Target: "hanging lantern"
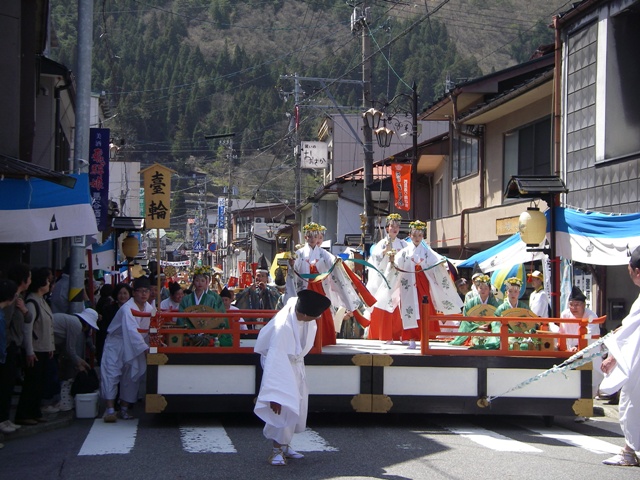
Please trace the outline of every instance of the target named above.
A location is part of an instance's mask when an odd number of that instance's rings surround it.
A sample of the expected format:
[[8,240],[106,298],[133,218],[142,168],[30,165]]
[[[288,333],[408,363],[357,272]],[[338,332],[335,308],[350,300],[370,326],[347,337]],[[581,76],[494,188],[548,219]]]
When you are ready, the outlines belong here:
[[528,247],[535,247],[540,245],[545,238],[547,226],[546,217],[537,207],[528,207],[526,212],[522,213],[519,218],[519,232],[522,240],[526,243]]
[[138,253],[139,249],[139,245],[138,240],[134,235],[128,235],[122,242],[122,251],[127,259],[132,259],[136,257]]
[[376,129],[374,132],[377,138],[378,143],[381,148],[388,148],[391,144],[392,139],[394,131],[386,127],[386,126]]
[[381,119],[383,116],[383,112],[379,111],[373,107],[368,110],[362,114],[364,120],[366,125],[372,130],[376,130],[379,126]]

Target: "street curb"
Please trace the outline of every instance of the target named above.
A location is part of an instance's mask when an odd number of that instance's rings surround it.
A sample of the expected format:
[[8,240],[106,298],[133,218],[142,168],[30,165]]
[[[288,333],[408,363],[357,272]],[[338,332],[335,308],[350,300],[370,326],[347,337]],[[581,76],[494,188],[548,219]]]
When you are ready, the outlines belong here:
[[66,412],[61,412],[54,414],[46,415],[47,422],[31,426],[21,426],[21,428],[12,433],[4,434],[3,442],[11,441],[11,440],[28,437],[40,433],[51,431],[69,426],[73,423],[75,416],[74,410]]

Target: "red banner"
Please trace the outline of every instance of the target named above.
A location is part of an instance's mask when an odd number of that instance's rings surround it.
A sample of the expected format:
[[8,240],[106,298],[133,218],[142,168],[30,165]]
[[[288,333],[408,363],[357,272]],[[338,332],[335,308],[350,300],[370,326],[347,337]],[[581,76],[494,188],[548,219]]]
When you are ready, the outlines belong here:
[[409,211],[411,206],[411,164],[391,164],[392,178],[395,202],[395,207],[400,210]]

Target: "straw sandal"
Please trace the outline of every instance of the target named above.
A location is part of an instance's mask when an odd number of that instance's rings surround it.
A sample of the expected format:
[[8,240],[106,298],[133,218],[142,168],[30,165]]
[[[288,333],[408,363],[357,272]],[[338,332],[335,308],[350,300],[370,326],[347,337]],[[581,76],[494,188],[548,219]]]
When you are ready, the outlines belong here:
[[271,465],[276,466],[282,466],[287,465],[287,461],[284,453],[282,449],[283,448],[274,448],[272,454],[269,458],[268,460]]
[[638,466],[639,462],[637,457],[635,453],[623,450],[618,454],[601,462],[606,465],[625,466]]
[[288,445],[283,445],[282,449],[286,458],[296,459],[300,459],[304,458],[304,455],[294,450]]

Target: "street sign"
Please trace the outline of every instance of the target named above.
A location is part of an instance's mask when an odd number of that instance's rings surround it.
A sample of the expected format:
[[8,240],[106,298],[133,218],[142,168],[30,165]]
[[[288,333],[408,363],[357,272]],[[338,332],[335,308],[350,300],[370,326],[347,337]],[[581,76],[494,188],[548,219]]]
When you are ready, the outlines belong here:
[[328,168],[328,147],[326,142],[318,142],[304,141],[302,144],[301,168],[318,169]]
[[204,252],[204,249],[201,242],[197,241],[195,242],[194,242],[192,250],[194,252]]
[[217,248],[217,244],[215,242],[208,244],[208,250],[211,252],[215,252]]

